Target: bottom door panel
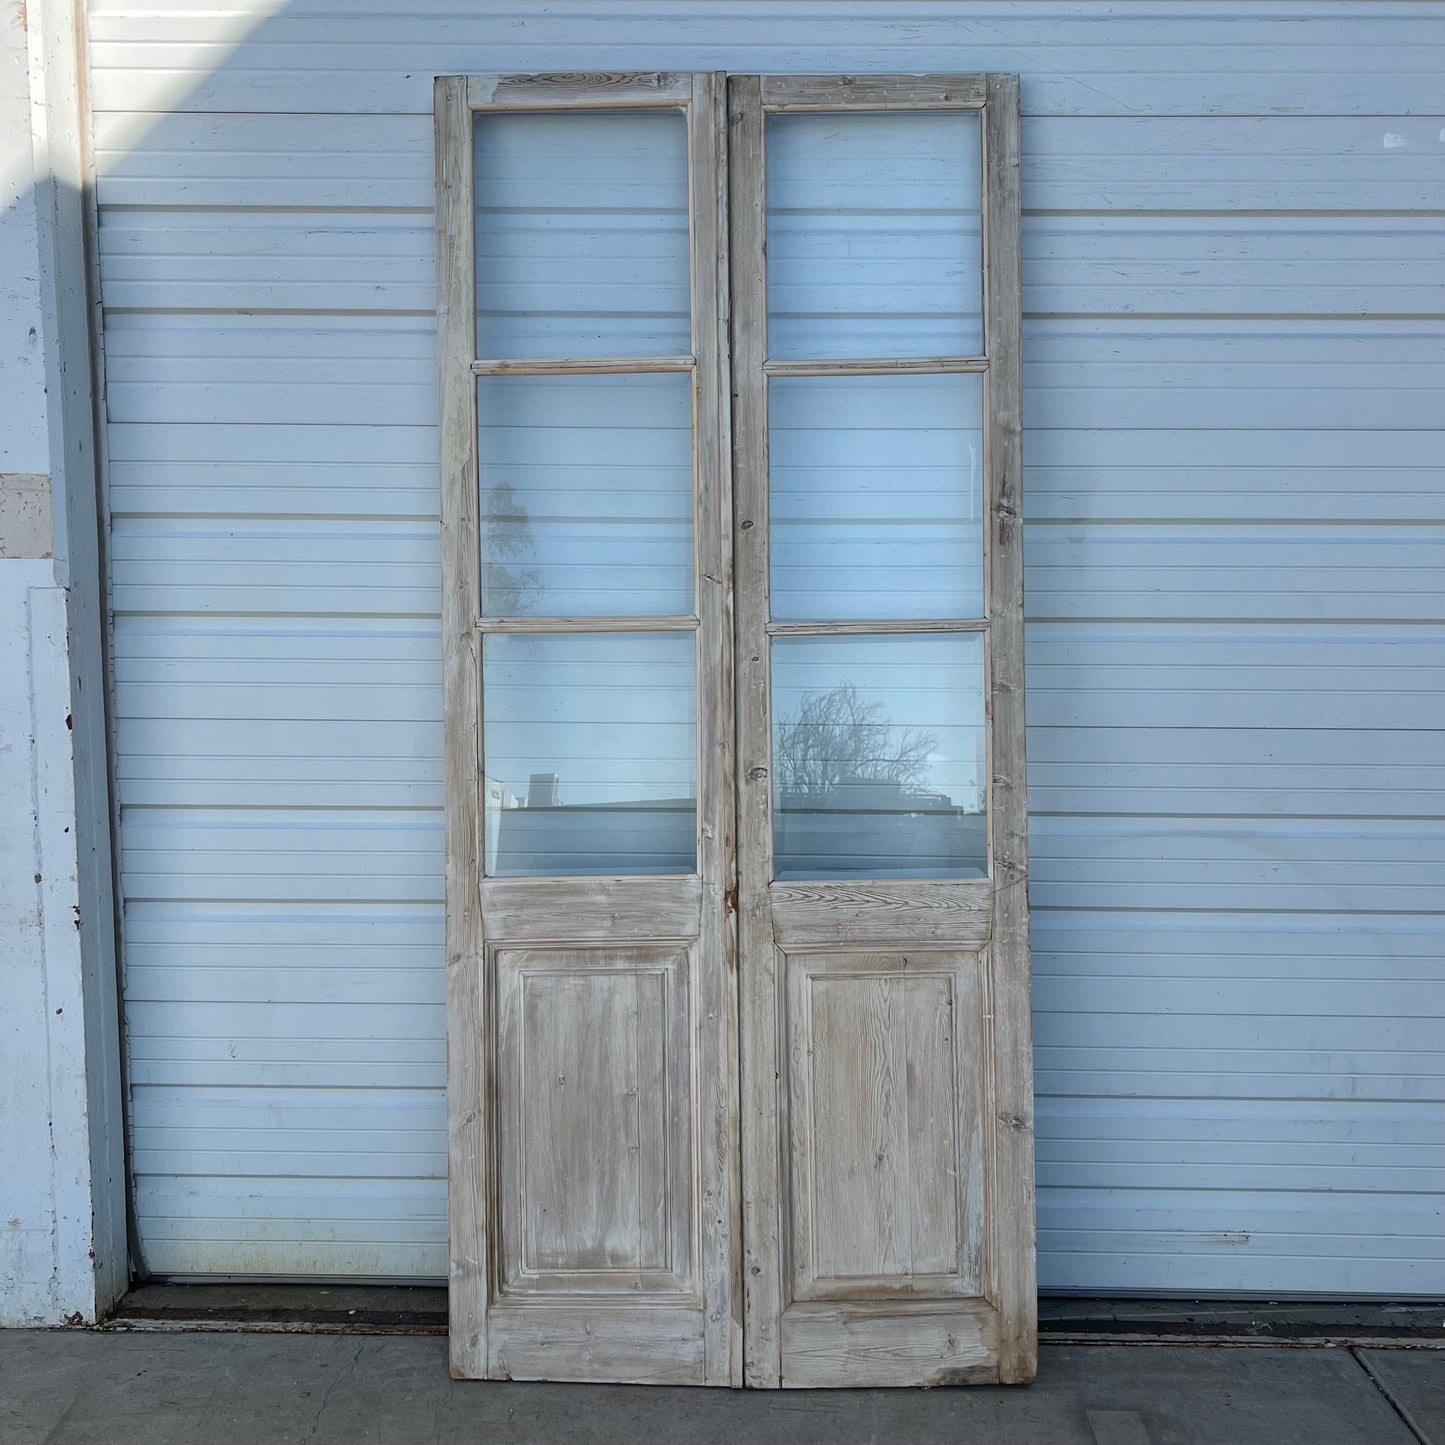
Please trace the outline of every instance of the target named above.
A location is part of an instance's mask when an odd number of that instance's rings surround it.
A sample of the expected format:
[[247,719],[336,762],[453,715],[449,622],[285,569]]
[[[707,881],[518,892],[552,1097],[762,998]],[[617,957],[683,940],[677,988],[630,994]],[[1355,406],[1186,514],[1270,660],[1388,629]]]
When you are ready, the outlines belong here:
[[688,1289],[692,1276],[687,997],[689,950],[680,945],[638,945],[631,947],[498,950],[495,957],[500,1035],[498,1054],[500,1289],[502,1295],[674,1293]]
[[496,1025],[495,1076],[494,1280],[487,1318],[488,1375],[495,1378],[701,1383],[705,1377],[705,1343],[694,1176],[695,1097],[691,975],[697,948],[687,942],[619,942],[488,949]]
[[982,1298],[984,1271],[983,1023],[979,1003],[985,958],[980,952],[911,951],[906,952],[788,952],[780,959],[786,992],[787,1281],[790,1286],[781,1321],[781,1383],[786,1386],[942,1383],[997,1377],[993,1307]]
[[980,1293],[982,1165],[978,1101],[977,954],[786,954],[789,1067],[791,1274],[794,1300],[971,1297]]

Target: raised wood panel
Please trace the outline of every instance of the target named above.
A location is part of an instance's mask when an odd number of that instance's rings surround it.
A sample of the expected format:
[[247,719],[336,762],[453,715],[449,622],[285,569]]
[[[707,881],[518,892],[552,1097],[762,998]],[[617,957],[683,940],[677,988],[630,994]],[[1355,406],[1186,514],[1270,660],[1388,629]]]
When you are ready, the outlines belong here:
[[944,1303],[796,1304],[786,1312],[782,1321],[782,1384],[791,1387],[825,1387],[942,1386],[997,1382],[997,1356],[999,1333],[998,1313],[984,1301],[960,1301]]
[[687,955],[678,949],[614,946],[591,949],[499,950],[496,955],[500,1039],[497,1052],[500,1158],[500,1287],[508,1293],[675,1291],[687,1287],[691,1274],[690,1120]]
[[975,1296],[981,1292],[983,1170],[980,1125],[980,1029],[978,1017],[978,954],[805,954],[788,956],[788,1094],[792,1292],[794,1300]]

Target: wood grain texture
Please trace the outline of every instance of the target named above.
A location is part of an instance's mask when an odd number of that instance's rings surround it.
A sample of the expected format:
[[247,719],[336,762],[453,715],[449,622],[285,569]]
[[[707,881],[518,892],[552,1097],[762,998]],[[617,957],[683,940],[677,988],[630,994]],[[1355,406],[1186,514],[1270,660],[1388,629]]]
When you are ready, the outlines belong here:
[[990,75],[984,118],[985,191],[985,334],[990,366],[985,381],[985,463],[989,498],[988,601],[991,626],[988,654],[991,771],[989,795],[991,869],[995,886],[990,997],[984,1013],[992,1017],[993,1186],[989,1202],[990,1238],[988,1293],[1000,1310],[999,1379],[1004,1383],[1031,1382],[1037,1369],[1037,1319],[1025,733],[1021,409],[1020,193],[1019,186],[1019,89],[1016,75]]
[[837,1387],[938,1386],[997,1382],[998,1314],[986,1301],[949,1302],[801,1303],[790,1308],[782,1325],[782,1383],[795,1388]]
[[695,875],[672,878],[625,877],[621,878],[587,877],[534,879],[488,878],[481,883],[481,905],[487,938],[497,942],[538,942],[675,939],[693,938],[699,933],[703,885]]
[[970,618],[911,620],[854,620],[790,622],[772,622],[767,627],[768,636],[835,636],[945,633],[988,632],[988,619]]
[[601,375],[686,372],[692,370],[696,362],[694,357],[671,356],[667,357],[595,358],[475,359],[471,365],[472,374],[481,376],[503,375],[542,376],[571,375]]
[[565,633],[596,632],[600,633],[696,631],[700,621],[693,616],[551,617],[521,617],[487,617],[480,622],[480,630],[485,633]]
[[827,111],[851,109],[914,109],[979,108],[985,101],[985,77],[977,75],[770,75],[762,77],[761,98],[764,109],[771,111]]
[[985,880],[774,881],[768,890],[775,936],[780,946],[868,943],[904,947],[943,942],[976,947],[988,942],[991,932],[993,886]]
[[[480,1290],[492,1289],[485,1363],[489,1376],[737,1384],[741,1380],[735,951],[732,943],[733,845],[729,415],[727,394],[724,85],[717,75],[606,75],[471,78],[465,90],[473,110],[675,105],[686,111],[688,129],[692,356],[478,361],[472,348],[450,354],[463,388],[477,375],[691,372],[697,564],[693,616],[503,618],[469,622],[473,652],[483,633],[696,632],[698,653],[698,874],[689,876],[489,878],[474,886],[494,968],[496,1033],[478,1029],[457,1042],[501,1073],[499,1177],[491,1184],[493,1260]],[[468,467],[469,587],[476,593],[475,434]],[[585,1306],[607,1292],[619,1296],[607,1311]]]
[[499,1288],[504,1296],[614,1293],[630,1300],[639,1293],[686,1292],[692,1275],[688,956],[678,945],[605,945],[582,949],[493,949],[498,1021],[497,1061],[500,1156]]
[[979,955],[909,951],[889,954],[806,953],[787,957],[788,1071],[790,1133],[793,1300],[971,1297],[981,1294],[983,1188],[978,1101],[981,1092],[978,1001]]
[[688,110],[693,344],[697,360],[694,403],[697,554],[695,607],[699,621],[698,867],[702,885],[701,928],[697,949],[699,1120],[701,1278],[704,1320],[704,1380],[712,1384],[738,1386],[742,1384],[741,1205],[738,1106],[735,754],[732,723],[734,706],[730,364],[728,355],[726,79],[721,74],[703,73],[692,76],[692,99]]
[[986,370],[987,362],[984,358],[970,357],[930,356],[874,359],[769,359],[764,366],[765,375],[785,377],[871,376],[974,373]]
[[664,72],[564,72],[558,73],[473,76],[470,80],[470,102],[473,110],[504,109],[598,109],[655,105],[684,106],[691,98],[692,78],[688,73]]
[[[738,1383],[738,1049],[746,1173],[743,1373],[750,1384],[926,1383],[1032,1378],[1034,1351],[1027,919],[1023,858],[1021,558],[1019,528],[1017,92],[1007,79],[990,78],[986,133],[988,605],[992,881],[772,884],[768,615],[768,479],[762,89],[757,81],[736,81],[730,95],[731,175],[724,163],[721,77],[695,76],[689,85],[698,635],[700,668],[699,875],[691,878],[490,880],[467,894],[496,944],[550,939],[558,951],[498,972],[499,1059],[477,1071],[508,1070],[500,1200],[481,1225],[512,1291],[534,1291],[527,1304],[630,1290],[613,1311],[565,1323],[494,1304],[487,1373]],[[688,1333],[658,1365],[625,1345],[651,1328],[670,1288],[700,1294],[697,1359]],[[735,625],[739,924],[747,966],[739,1011],[727,907],[733,894],[730,624]],[[728,556],[726,281],[730,254],[737,504]],[[915,105],[938,92],[883,78],[862,103]],[[692,944],[691,976],[683,989],[675,949],[665,961],[648,938]],[[907,952],[923,943],[973,949],[919,963]],[[813,951],[781,969],[778,943]],[[680,1181],[672,1163],[684,1151],[698,1175]],[[474,704],[476,621],[466,623]],[[682,1102],[679,1067],[695,1081],[696,1097]],[[466,497],[459,514],[475,534],[475,502]],[[478,775],[474,711],[469,755],[474,788]],[[826,95],[802,87],[802,104],[822,107]],[[612,1332],[604,1360],[589,1331]],[[787,1088],[781,1087],[783,1029],[788,1029]],[[728,610],[734,560],[737,573],[736,623]],[[979,1097],[987,1101],[987,1139],[980,1143]],[[662,618],[663,629],[691,628],[693,619]],[[890,953],[837,953],[858,944]],[[456,369],[469,386],[474,361]]]
[[656,1304],[647,1310],[574,1298],[563,1302],[506,1302],[495,1305],[494,1379],[572,1381],[627,1381],[641,1384],[694,1385],[703,1383],[703,1320],[696,1307]]
[[767,896],[772,867],[768,621],[769,589],[766,388],[762,367],[766,354],[766,307],[763,118],[757,77],[734,77],[728,82],[736,612],[737,740],[740,996],[745,1324],[744,1337],[745,1379],[750,1387],[776,1387],[780,1382],[780,1320],[783,1304],[779,1058],[780,973]]
[[475,407],[469,367],[474,348],[474,272],[471,190],[472,122],[464,79],[438,78],[435,96],[438,356],[441,415],[443,705],[445,746],[445,835],[450,1365],[454,1376],[479,1379],[487,1373],[486,1319],[491,1186],[487,1164],[490,1085],[482,1044],[485,1035],[482,926],[478,882],[481,871],[479,815],[481,674],[476,626],[480,609]]
[[[761,1384],[912,1384],[1032,1378],[1034,1344],[1032,1174],[1029,1134],[1027,918],[1019,850],[1025,818],[1011,784],[1022,786],[1023,650],[1018,485],[1019,306],[1016,86],[1009,79],[872,77],[866,81],[764,78],[755,97],[747,80],[734,81],[734,278],[739,586],[739,723],[744,975],[744,1147],[747,1199],[748,1380]],[[739,219],[760,202],[764,134],[758,110],[977,104],[994,94],[985,182],[988,318],[985,358],[923,357],[904,369],[915,374],[951,367],[985,375],[989,526],[985,542],[986,616],[915,628],[903,619],[876,624],[768,623],[768,464],[766,375],[789,371],[766,361],[766,286],[762,220]],[[991,805],[1005,810],[992,824],[991,875],[980,880],[772,882],[767,640],[771,635],[895,634],[939,629],[982,633],[993,663],[984,683],[991,744]],[[903,966],[915,949],[952,944],[968,963],[912,977]],[[786,1090],[777,1095],[779,1017],[787,1024]],[[787,1012],[778,996],[778,948],[787,952]],[[754,919],[749,880],[766,893]],[[804,361],[800,374],[825,374],[829,366]]]

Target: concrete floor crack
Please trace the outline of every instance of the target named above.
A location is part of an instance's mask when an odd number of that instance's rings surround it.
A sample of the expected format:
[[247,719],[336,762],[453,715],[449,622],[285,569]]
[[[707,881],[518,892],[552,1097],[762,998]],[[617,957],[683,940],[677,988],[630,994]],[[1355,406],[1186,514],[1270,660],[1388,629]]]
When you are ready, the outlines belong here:
[[366,1340],[359,1340],[348,1364],[338,1372],[325,1389],[306,1439],[309,1442],[315,1439],[322,1419],[337,1388],[354,1374],[366,1344]]

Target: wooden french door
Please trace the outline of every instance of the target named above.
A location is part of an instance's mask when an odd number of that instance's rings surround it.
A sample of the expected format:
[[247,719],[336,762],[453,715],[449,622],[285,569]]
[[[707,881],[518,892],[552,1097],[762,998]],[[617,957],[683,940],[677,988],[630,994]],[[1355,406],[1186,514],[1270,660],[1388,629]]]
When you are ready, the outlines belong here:
[[722,174],[724,85],[710,76],[448,78],[437,81],[439,298],[443,490],[451,1365],[457,1376],[734,1384],[741,1382],[735,944],[730,904],[734,828],[723,210],[715,179]]
[[742,1100],[747,1380],[754,1385],[827,1386],[1029,1381],[1035,1368],[1032,1112],[1028,988],[1020,512],[1017,89],[1014,77],[736,77],[729,81],[735,451]]
[[442,421],[451,1359],[455,1375],[773,1386],[1025,1381],[1034,1373],[1032,1152],[1025,871],[1018,391],[1017,96],[1012,77],[735,77],[665,74],[443,78],[437,85],[439,326]]

